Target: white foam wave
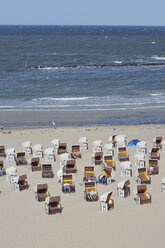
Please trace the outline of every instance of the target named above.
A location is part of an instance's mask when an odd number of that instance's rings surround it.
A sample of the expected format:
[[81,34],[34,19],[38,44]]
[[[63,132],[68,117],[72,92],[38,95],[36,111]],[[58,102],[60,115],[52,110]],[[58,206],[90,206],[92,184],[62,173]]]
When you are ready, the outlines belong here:
[[156,55],[152,56],[152,59],[159,60],[165,60],[165,57],[160,57]]
[[157,42],[154,41],[152,42],[151,43],[151,44],[155,44]]
[[118,60],[114,61],[115,64],[122,64],[122,61],[116,61]]
[[92,98],[90,97],[74,97],[66,98],[68,97],[64,98],[58,98],[47,97],[43,98],[35,98],[31,100],[36,101],[75,101],[76,100],[77,101],[82,100],[86,100]]
[[149,95],[154,96],[161,96],[165,94],[161,93],[152,93]]

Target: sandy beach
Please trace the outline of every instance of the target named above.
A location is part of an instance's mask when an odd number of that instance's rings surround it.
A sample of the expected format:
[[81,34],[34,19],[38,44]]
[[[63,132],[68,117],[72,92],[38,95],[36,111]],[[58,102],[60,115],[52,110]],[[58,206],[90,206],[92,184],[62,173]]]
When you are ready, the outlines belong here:
[[[80,126],[48,128],[22,129],[13,129],[11,134],[8,134],[6,129],[4,134],[0,133],[0,145],[5,145],[6,149],[14,147],[17,152],[22,152],[22,142],[30,140],[33,145],[38,144],[42,144],[45,149],[51,146],[51,140],[58,138],[63,142],[67,142],[67,151],[71,153],[71,145],[78,144],[78,138],[85,136],[88,138],[89,150],[82,150],[82,158],[76,160],[77,170],[77,174],[73,175],[76,188],[76,192],[71,194],[66,194],[62,193],[60,184],[56,175],[59,168],[59,157],[56,153],[56,160],[52,165],[55,176],[51,179],[41,178],[41,171],[35,172],[29,171],[27,166],[21,166],[17,167],[18,175],[27,174],[28,182],[30,185],[29,189],[19,192],[14,191],[14,184],[7,184],[5,176],[0,177],[0,189],[1,193],[0,198],[1,242],[1,247],[7,248],[14,247],[34,248],[37,247],[44,248],[59,247],[63,248],[86,247],[92,248],[109,247],[155,247],[161,248],[165,247],[164,231],[165,227],[165,194],[161,192],[161,181],[165,174],[165,168],[164,163],[165,157],[165,153],[160,152],[160,164],[159,175],[151,176],[151,185],[147,185],[148,191],[152,197],[152,203],[144,205],[137,205],[134,199],[134,190],[136,186],[135,167],[133,158],[136,153],[136,147],[129,147],[127,148],[133,167],[133,175],[130,179],[131,196],[124,198],[117,197],[117,183],[125,179],[120,174],[120,162],[118,161],[116,147],[114,150],[116,167],[115,182],[109,185],[96,184],[99,196],[108,191],[113,191],[113,196],[115,207],[112,211],[100,211],[100,202],[88,202],[84,201],[83,182],[84,165],[92,165],[92,142],[97,139],[101,139],[103,143],[103,147],[108,142],[108,138],[114,134],[125,134],[128,141],[136,138],[147,142],[147,148],[146,163],[148,160],[148,151],[152,146],[154,136],[160,136],[164,137],[165,128],[165,124],[147,124],[149,125],[111,126]],[[45,209],[44,202],[36,202],[34,196],[34,186],[39,183],[46,183],[48,184],[48,189],[51,195],[60,195],[63,208],[62,213],[49,216],[45,214]],[[13,162],[8,162],[4,159],[0,158],[4,163],[5,169],[16,164]],[[95,173],[97,177],[102,173],[100,164],[95,167]],[[41,164],[45,161],[42,158]]]

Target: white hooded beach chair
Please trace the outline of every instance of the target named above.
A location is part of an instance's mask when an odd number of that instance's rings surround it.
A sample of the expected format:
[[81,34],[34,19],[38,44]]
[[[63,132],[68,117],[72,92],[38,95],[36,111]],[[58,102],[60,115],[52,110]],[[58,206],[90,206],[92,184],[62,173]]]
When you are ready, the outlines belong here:
[[55,139],[51,141],[51,144],[55,152],[57,153],[58,151],[60,140],[59,139]]
[[11,161],[15,161],[15,149],[14,148],[10,148],[6,150],[6,160],[10,162]]
[[48,148],[44,151],[44,157],[46,162],[54,162],[55,161],[54,148],[50,147]]
[[162,143],[163,139],[160,135],[159,137],[154,137],[153,142],[153,147],[158,148],[162,149],[160,148],[162,148]]
[[115,147],[116,143],[116,136],[118,135],[112,135],[114,136],[110,136],[108,140],[108,144],[109,143],[114,146],[112,147]]
[[165,178],[163,178],[161,184],[161,191],[164,192],[165,192]]
[[104,171],[100,176],[99,174],[98,181],[100,183],[105,184],[107,185],[112,183],[112,180],[115,176],[115,172],[112,167],[106,167],[105,166]]
[[32,154],[32,146],[30,141],[27,141],[22,144],[23,150],[26,154]]
[[141,141],[136,144],[137,153],[141,153],[146,154],[147,152],[146,142],[145,141]]
[[71,159],[70,158],[70,154],[68,153],[64,153],[59,156],[60,162],[60,166],[62,169],[65,165],[66,167],[67,160]]
[[118,197],[126,197],[130,195],[130,187],[127,186],[130,185],[130,181],[129,180],[125,180],[120,182],[119,182],[117,186],[117,193]]
[[14,180],[17,176],[17,168],[13,166],[6,169],[6,181],[11,184],[12,183],[14,183]]
[[145,168],[146,167],[145,160],[145,154],[143,153],[139,153],[139,152],[134,156],[135,162],[135,167],[138,168]]
[[112,192],[107,192],[105,193],[104,194],[100,196],[99,201],[100,199],[100,207],[102,211],[105,210],[106,210],[106,211],[114,208],[114,201],[112,198],[111,200]]
[[85,149],[83,150],[88,150],[88,141],[87,137],[81,137],[81,139],[80,137],[78,141],[80,145],[80,149],[82,150]]
[[125,161],[120,163],[121,176],[126,177],[132,177],[132,171],[131,167],[132,167],[130,162],[129,161]]
[[93,145],[93,150],[94,154],[96,152],[102,152],[102,141],[100,140],[96,140],[92,143]]
[[14,187],[15,191],[21,191],[25,189],[28,189],[28,186],[27,177],[25,173],[24,175],[18,176],[17,175],[14,179]]
[[165,152],[165,140],[162,140],[162,152]]
[[113,156],[114,156],[113,144],[109,143],[107,144],[105,144],[104,147],[104,156],[108,155]]
[[115,138],[117,148],[122,147],[126,147],[127,145],[126,136],[124,135],[117,135]]
[[41,144],[37,144],[33,146],[33,156],[36,157],[42,158],[43,156],[43,146]]

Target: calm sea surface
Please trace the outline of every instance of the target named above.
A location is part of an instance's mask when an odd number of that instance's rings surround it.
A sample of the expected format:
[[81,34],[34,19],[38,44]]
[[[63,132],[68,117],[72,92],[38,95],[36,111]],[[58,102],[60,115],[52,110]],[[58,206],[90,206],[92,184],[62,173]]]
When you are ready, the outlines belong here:
[[11,127],[28,126],[46,126],[50,125],[52,120],[56,119],[57,124],[127,124],[152,123],[165,123],[165,27],[154,27],[86,26],[0,26],[0,124]]

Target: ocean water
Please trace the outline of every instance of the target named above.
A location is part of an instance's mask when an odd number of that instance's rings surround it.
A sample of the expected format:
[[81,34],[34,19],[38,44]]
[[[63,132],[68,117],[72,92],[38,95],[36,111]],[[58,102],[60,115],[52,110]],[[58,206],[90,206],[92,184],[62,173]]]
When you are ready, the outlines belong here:
[[85,124],[130,124],[153,123],[165,123],[165,27],[140,27],[118,26],[0,26],[0,124],[11,127],[30,126],[46,126],[51,125],[51,121],[55,119],[57,123],[63,125],[74,124],[78,125]]

